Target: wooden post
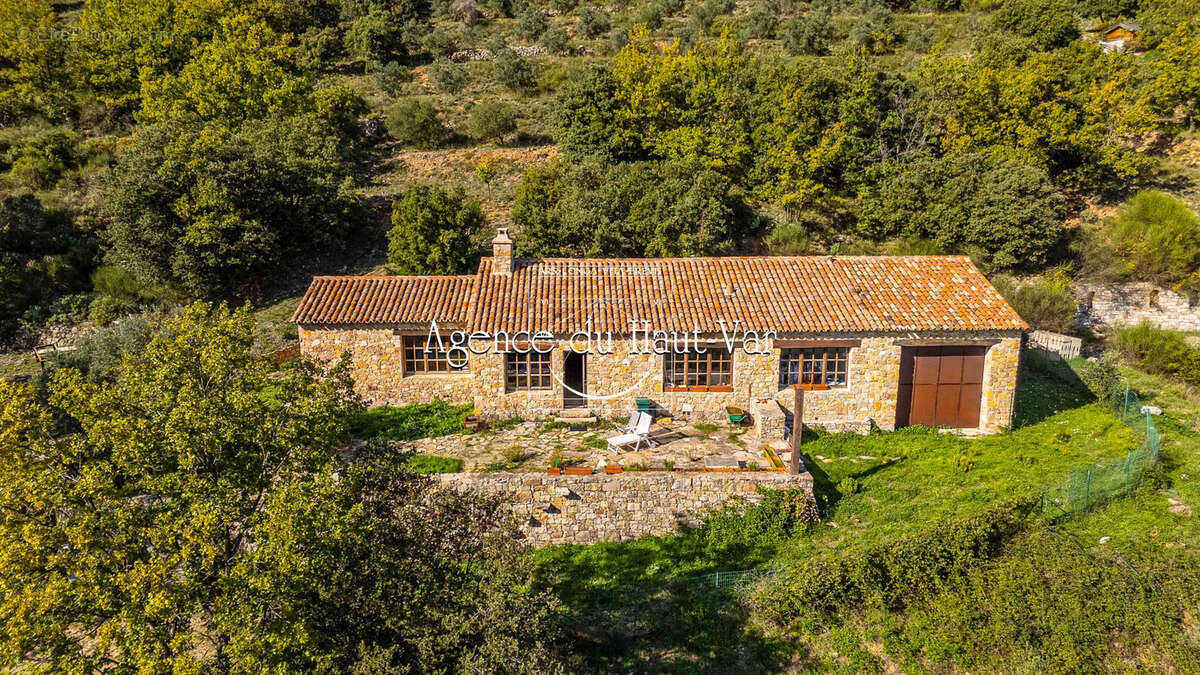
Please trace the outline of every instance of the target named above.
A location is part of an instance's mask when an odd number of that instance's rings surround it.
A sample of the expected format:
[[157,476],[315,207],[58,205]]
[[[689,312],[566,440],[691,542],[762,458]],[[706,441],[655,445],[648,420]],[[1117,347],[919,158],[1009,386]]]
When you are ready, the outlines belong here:
[[792,450],[789,473],[794,475],[799,473],[800,461],[799,457],[801,448],[804,390],[800,385],[794,385],[795,394],[793,411],[792,438]]

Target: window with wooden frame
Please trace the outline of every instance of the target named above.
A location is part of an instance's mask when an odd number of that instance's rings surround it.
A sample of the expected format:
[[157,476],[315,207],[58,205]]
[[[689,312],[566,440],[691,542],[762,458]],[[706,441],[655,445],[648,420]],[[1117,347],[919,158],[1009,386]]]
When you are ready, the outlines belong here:
[[664,391],[689,391],[732,392],[732,354],[726,348],[709,346],[704,352],[690,352],[682,354],[670,353],[664,354]]
[[532,390],[548,390],[552,388],[551,379],[551,354],[532,351],[525,352],[510,352],[505,354],[505,378],[507,391]]
[[780,386],[785,387],[797,384],[818,387],[846,387],[847,380],[849,347],[834,346],[832,347],[790,348],[781,350],[780,365]]
[[[447,351],[437,349],[437,342],[429,343],[427,336],[403,336],[404,376],[423,374],[443,374],[458,373],[465,370],[465,365],[456,367],[451,364]],[[455,358],[456,363],[461,360],[460,355],[456,353]]]

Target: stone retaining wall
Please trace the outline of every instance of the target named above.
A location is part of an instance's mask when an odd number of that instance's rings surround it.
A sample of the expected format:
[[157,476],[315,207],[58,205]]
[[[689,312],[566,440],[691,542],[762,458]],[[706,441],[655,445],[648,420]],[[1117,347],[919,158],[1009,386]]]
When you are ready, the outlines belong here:
[[1094,328],[1106,325],[1117,326],[1133,325],[1145,321],[1165,329],[1190,332],[1200,331],[1200,304],[1196,296],[1182,294],[1144,282],[1122,284],[1077,284],[1071,287],[1079,303],[1078,321],[1081,325]]
[[812,496],[812,476],[806,472],[796,475],[766,472],[698,473],[671,472],[620,473],[579,476],[525,473],[441,474],[442,482],[455,488],[505,496],[511,499],[519,525],[531,544],[538,547],[561,543],[590,544],[605,541],[624,541],[648,535],[672,535],[680,525],[697,526],[703,512],[720,506],[737,496],[749,503],[758,503],[763,497],[757,488],[776,489],[800,488]]

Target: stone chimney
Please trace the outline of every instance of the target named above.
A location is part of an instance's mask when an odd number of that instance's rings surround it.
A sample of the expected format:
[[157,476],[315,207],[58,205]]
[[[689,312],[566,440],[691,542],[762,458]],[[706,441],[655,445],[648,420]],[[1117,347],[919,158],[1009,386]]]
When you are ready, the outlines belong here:
[[491,242],[493,247],[492,270],[492,275],[508,276],[512,274],[514,265],[513,256],[513,242],[508,233],[508,228],[498,228],[497,236]]

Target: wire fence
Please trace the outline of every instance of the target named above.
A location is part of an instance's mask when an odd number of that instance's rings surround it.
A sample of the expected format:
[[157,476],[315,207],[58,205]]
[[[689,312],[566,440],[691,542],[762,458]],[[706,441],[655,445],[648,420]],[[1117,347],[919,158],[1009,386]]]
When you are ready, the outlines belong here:
[[[1110,499],[1128,495],[1160,460],[1161,439],[1152,415],[1143,408],[1143,403],[1135,392],[1126,387],[1115,393],[1110,400],[1110,407],[1114,414],[1133,431],[1140,441],[1140,447],[1119,460],[1074,470],[1065,482],[1042,488],[1042,510],[1044,515],[1057,519],[1081,513]],[[591,604],[595,610],[642,618],[671,604],[678,606],[693,603],[717,606],[740,599],[763,581],[781,578],[787,571],[779,567],[717,572],[680,578],[639,586],[622,585],[598,594]]]
[[1135,392],[1126,387],[1114,393],[1109,402],[1111,410],[1140,438],[1140,447],[1127,454],[1124,458],[1106,463],[1073,470],[1065,482],[1042,488],[1042,512],[1053,517],[1069,517],[1086,511],[1114,497],[1127,496],[1160,461],[1161,439],[1152,416]]

